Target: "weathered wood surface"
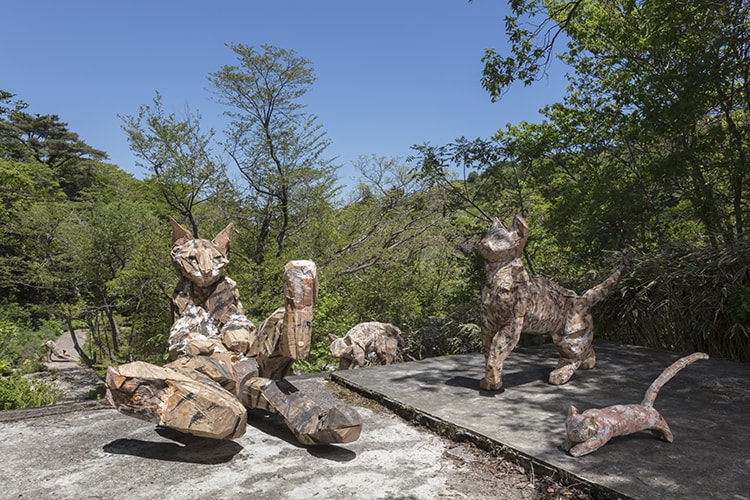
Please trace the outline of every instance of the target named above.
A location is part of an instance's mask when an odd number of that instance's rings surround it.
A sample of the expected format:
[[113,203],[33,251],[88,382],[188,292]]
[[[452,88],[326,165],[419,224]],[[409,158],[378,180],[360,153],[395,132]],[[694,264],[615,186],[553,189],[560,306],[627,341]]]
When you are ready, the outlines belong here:
[[362,426],[361,417],[357,411],[348,406],[342,404],[325,409],[299,390],[287,380],[275,380],[256,378],[243,386],[241,399],[246,407],[265,410],[277,413],[284,419],[285,423],[301,443],[309,445],[352,442],[359,438]]
[[282,335],[279,346],[280,354],[293,360],[304,359],[308,356],[311,344],[311,340],[313,313],[313,305],[317,298],[317,290],[318,284],[317,269],[314,263],[310,261],[291,261],[285,265],[284,281],[285,301],[285,313],[283,318]]
[[108,368],[106,377],[107,393],[107,401],[120,412],[150,422],[193,435],[219,439],[241,437],[246,430],[247,412],[237,398],[207,377],[197,380],[171,369],[137,361],[128,364]]
[[294,360],[306,358],[310,351],[313,308],[317,295],[318,277],[315,263],[307,260],[291,261],[284,267],[284,305],[271,314],[257,329],[244,314],[235,282],[222,275],[227,262],[232,232],[231,224],[212,240],[195,239],[189,231],[170,218],[173,230],[172,260],[181,277],[174,294],[172,308],[174,319],[169,338],[169,353],[172,361],[164,367],[137,362],[107,369],[107,401],[122,413],[194,435],[215,438],[232,438],[241,436],[246,426],[246,408],[266,410],[279,414],[301,443],[316,444],[351,442],[359,437],[362,424],[360,414],[345,405],[324,409],[284,379]]
[[329,349],[332,356],[339,360],[339,369],[347,369],[353,364],[355,368],[364,366],[368,355],[374,354],[382,364],[390,365],[395,359],[399,348],[405,345],[399,328],[389,323],[375,322],[364,322],[356,325],[347,332],[345,336],[340,338],[333,334],[329,334],[331,344]]
[[625,267],[631,258],[627,251],[621,265],[607,279],[580,295],[549,280],[528,274],[521,259],[524,247],[529,235],[529,228],[521,215],[516,215],[510,227],[506,229],[497,219],[478,246],[478,251],[485,261],[485,277],[481,293],[480,314],[481,335],[486,364],[485,375],[479,384],[482,389],[490,391],[502,390],[502,375],[503,363],[519,341],[521,333],[540,334],[549,334],[560,355],[557,367],[549,374],[549,384],[560,385],[568,382],[578,368],[589,369],[595,367],[596,357],[592,346],[593,338],[593,321],[591,309],[616,286]]

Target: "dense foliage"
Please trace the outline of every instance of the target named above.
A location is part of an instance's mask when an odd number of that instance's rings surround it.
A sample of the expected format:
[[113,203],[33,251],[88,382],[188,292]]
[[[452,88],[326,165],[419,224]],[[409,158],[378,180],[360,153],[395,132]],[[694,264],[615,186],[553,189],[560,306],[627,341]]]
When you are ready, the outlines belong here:
[[487,50],[482,84],[496,100],[516,81],[531,85],[544,74],[555,52],[569,67],[569,89],[563,101],[543,108],[541,123],[510,124],[490,138],[435,146],[415,146],[414,159],[363,157],[356,164],[362,181],[347,194],[338,189],[324,129],[302,104],[316,79],[310,62],[287,49],[230,45],[238,61],[209,75],[215,98],[226,106],[229,123],[225,131],[204,130],[199,113],[165,114],[160,94],[123,121],[123,128],[146,173],[141,181],[106,162],[106,154],[87,145],[55,115],[32,115],[12,93],[0,92],[0,368],[6,374],[21,370],[24,360],[40,359],[42,341],[74,328],[87,328],[91,338],[81,356],[87,363],[109,364],[131,359],[163,360],[170,323],[169,300],[177,278],[169,261],[170,232],[166,216],[174,216],[200,236],[210,238],[231,221],[236,226],[228,274],[238,282],[246,312],[257,324],[281,303],[281,271],[289,259],[313,259],[318,265],[321,281],[312,354],[295,368],[310,371],[330,368],[327,333],[342,335],[357,322],[377,320],[399,324],[407,341],[403,360],[479,350],[478,306],[483,264],[472,248],[495,217],[507,220],[515,213],[524,213],[532,230],[525,257],[528,269],[581,291],[609,274],[626,246],[635,249],[637,256],[617,292],[595,311],[600,337],[681,351],[700,349],[728,359],[750,361],[750,260],[746,240],[750,89],[750,21],[748,1],[646,2],[527,0],[510,2],[514,14],[505,21],[511,53]]

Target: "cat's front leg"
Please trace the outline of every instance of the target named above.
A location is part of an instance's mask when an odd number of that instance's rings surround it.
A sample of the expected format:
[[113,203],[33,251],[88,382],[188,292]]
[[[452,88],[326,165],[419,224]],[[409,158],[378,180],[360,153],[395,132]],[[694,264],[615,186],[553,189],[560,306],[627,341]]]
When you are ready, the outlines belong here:
[[573,442],[566,438],[561,447],[563,451],[570,452],[573,447],[578,443]]
[[608,442],[611,437],[611,433],[600,433],[582,443],[577,444],[568,450],[571,456],[578,457],[594,452]]
[[260,344],[256,332],[256,328],[250,320],[243,314],[236,313],[231,315],[227,323],[222,326],[221,331],[221,337],[223,345],[230,351],[246,355],[249,357],[257,356]]
[[587,410],[583,415],[588,418],[594,432],[588,439],[573,446],[569,451],[572,456],[579,457],[594,452],[605,444],[613,437],[614,433],[611,422],[607,422],[601,415],[589,415],[588,412],[597,412],[597,410]]
[[490,339],[483,333],[483,339],[485,359],[485,376],[480,382],[480,388],[489,391],[502,391],[502,372],[504,361],[519,341],[523,323],[523,316],[510,319],[508,324]]

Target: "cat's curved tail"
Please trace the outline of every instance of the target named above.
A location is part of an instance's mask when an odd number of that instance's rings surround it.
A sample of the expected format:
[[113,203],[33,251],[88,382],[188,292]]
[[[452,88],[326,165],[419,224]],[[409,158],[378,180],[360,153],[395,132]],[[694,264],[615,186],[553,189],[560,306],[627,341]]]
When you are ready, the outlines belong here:
[[644,406],[652,407],[660,389],[676,375],[680,371],[687,366],[700,359],[707,359],[710,357],[706,354],[701,352],[697,352],[679,359],[664,370],[653,382],[646,391],[644,398],[641,404]]
[[597,304],[608,295],[619,282],[624,270],[632,261],[633,253],[630,249],[625,249],[623,252],[623,258],[617,269],[604,281],[586,291],[582,296],[591,307]]

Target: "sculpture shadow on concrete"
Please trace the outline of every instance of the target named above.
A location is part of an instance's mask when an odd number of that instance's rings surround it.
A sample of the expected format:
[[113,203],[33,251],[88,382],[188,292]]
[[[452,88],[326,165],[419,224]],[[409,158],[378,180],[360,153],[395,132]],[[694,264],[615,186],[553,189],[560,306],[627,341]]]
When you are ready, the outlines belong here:
[[103,447],[104,451],[108,453],[136,456],[149,459],[211,465],[226,463],[232,460],[234,456],[243,449],[242,445],[230,440],[219,440],[194,436],[165,428],[157,427],[156,432],[163,437],[173,440],[175,442],[155,441],[128,438],[114,440]]

